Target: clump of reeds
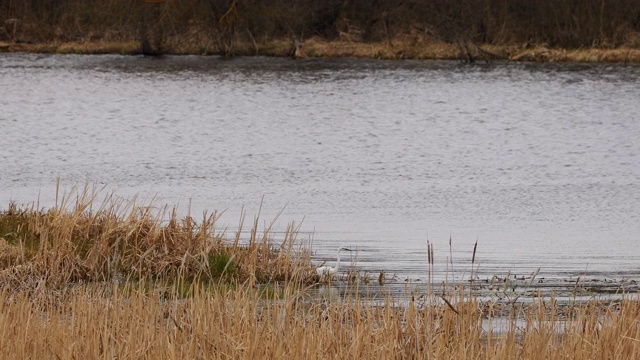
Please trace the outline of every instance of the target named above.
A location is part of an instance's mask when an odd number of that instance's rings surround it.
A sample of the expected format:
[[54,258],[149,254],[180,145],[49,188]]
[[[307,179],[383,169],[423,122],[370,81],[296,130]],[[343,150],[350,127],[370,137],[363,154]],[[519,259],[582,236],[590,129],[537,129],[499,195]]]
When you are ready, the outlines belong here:
[[35,287],[39,284],[57,288],[72,284],[92,282],[128,282],[149,281],[184,286],[192,283],[247,282],[251,284],[292,280],[304,282],[312,280],[308,275],[313,273],[309,256],[295,244],[296,229],[293,224],[287,228],[281,241],[276,244],[268,226],[261,233],[257,217],[248,239],[241,239],[244,216],[234,237],[228,240],[223,232],[215,228],[219,213],[205,214],[200,222],[189,216],[179,219],[175,211],[158,210],[148,206],[138,206],[133,202],[125,202],[108,195],[102,202],[96,201],[97,193],[86,187],[74,196],[62,196],[55,207],[45,211],[35,207],[22,209],[12,204],[0,217],[0,284],[10,285],[14,289]]

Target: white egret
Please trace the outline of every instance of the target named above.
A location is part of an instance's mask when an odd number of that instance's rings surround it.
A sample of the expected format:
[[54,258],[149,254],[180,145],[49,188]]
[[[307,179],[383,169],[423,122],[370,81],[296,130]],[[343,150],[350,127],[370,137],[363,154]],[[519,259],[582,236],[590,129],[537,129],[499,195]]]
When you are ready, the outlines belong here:
[[316,273],[322,278],[328,277],[330,278],[331,277],[338,272],[340,264],[340,252],[343,251],[354,251],[345,247],[342,247],[338,250],[336,266],[332,267],[327,265],[319,267],[316,269]]

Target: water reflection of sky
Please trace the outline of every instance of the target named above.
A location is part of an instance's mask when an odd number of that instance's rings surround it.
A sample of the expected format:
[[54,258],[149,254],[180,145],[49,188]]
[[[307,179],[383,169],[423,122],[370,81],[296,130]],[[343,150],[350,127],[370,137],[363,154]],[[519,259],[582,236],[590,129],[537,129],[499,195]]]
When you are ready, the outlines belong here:
[[160,59],[112,56],[52,56],[11,54],[0,57],[0,117],[2,174],[0,178],[0,202],[30,202],[39,196],[42,206],[51,206],[57,176],[68,186],[87,180],[100,182],[127,199],[135,194],[164,203],[178,203],[184,213],[189,203],[194,214],[206,209],[228,210],[221,220],[232,229],[243,206],[253,215],[264,195],[266,220],[284,208],[280,223],[304,219],[302,238],[311,238],[319,260],[330,258],[341,243],[359,248],[358,262],[364,269],[424,274],[427,237],[436,245],[437,257],[444,267],[450,233],[454,240],[454,259],[466,263],[477,238],[482,269],[488,272],[533,271],[538,267],[568,274],[637,271],[640,191],[640,123],[637,119],[640,67],[623,65],[503,64],[468,66],[453,62],[341,60],[291,61],[287,59],[247,58],[225,61],[210,57],[168,57]]

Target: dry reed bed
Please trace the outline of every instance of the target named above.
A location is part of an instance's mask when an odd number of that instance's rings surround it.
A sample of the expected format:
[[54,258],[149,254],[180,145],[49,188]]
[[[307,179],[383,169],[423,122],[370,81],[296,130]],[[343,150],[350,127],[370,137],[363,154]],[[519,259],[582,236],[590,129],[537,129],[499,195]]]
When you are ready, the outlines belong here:
[[360,358],[409,359],[442,358],[541,359],[570,358],[575,359],[638,358],[640,342],[640,307],[637,300],[624,301],[616,308],[594,303],[582,305],[571,320],[557,320],[554,309],[539,301],[521,313],[519,323],[512,318],[506,320],[504,330],[499,332],[487,331],[495,319],[485,319],[479,314],[477,304],[473,299],[447,307],[434,302],[419,308],[413,301],[403,308],[395,307],[390,299],[384,306],[374,306],[355,298],[329,302],[305,301],[292,288],[284,288],[267,298],[253,287],[241,287],[213,292],[194,289],[190,296],[180,301],[168,301],[156,294],[150,294],[144,289],[114,288],[109,296],[96,296],[80,289],[60,300],[53,301],[45,296],[5,290],[0,296],[0,347],[6,357],[41,358],[110,358],[223,359],[290,358],[319,359],[334,358],[349,359]]

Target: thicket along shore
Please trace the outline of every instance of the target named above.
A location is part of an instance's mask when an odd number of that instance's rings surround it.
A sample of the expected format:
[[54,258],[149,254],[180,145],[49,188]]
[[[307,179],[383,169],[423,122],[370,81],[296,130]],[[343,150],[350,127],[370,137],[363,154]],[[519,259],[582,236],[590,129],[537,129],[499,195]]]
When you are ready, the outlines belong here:
[[[256,217],[248,239],[240,239],[245,218],[240,219],[238,231],[230,234],[216,227],[216,211],[198,221],[189,216],[178,218],[174,211],[117,200],[111,195],[99,200],[97,192],[86,189],[59,196],[53,209],[39,209],[37,204],[23,209],[12,204],[0,214],[0,344],[6,357],[95,358],[99,357],[136,358],[420,358],[572,359],[637,358],[640,354],[640,303],[637,296],[621,289],[617,297],[597,297],[561,304],[552,296],[532,296],[528,302],[482,297],[472,281],[468,285],[454,284],[407,293],[402,300],[396,297],[372,298],[360,295],[358,288],[368,286],[362,277],[323,279],[317,275],[308,252],[296,245],[296,228],[293,224],[277,239],[268,224],[261,230]],[[425,259],[431,272],[434,256],[433,246],[427,246]],[[331,282],[344,282],[355,291],[338,292]],[[477,267],[474,250],[470,269]]]
[[83,1],[75,0],[53,1],[27,0],[23,1],[4,1],[0,6],[0,51],[93,54],[109,53],[157,55],[164,54],[187,54],[232,56],[350,57],[393,59],[457,59],[469,62],[500,60],[529,61],[639,62],[640,57],[640,0],[622,1],[564,1],[542,0],[534,3],[522,0],[436,1],[403,0],[391,2],[330,0],[326,1],[290,0],[265,1],[193,0],[132,0]]

